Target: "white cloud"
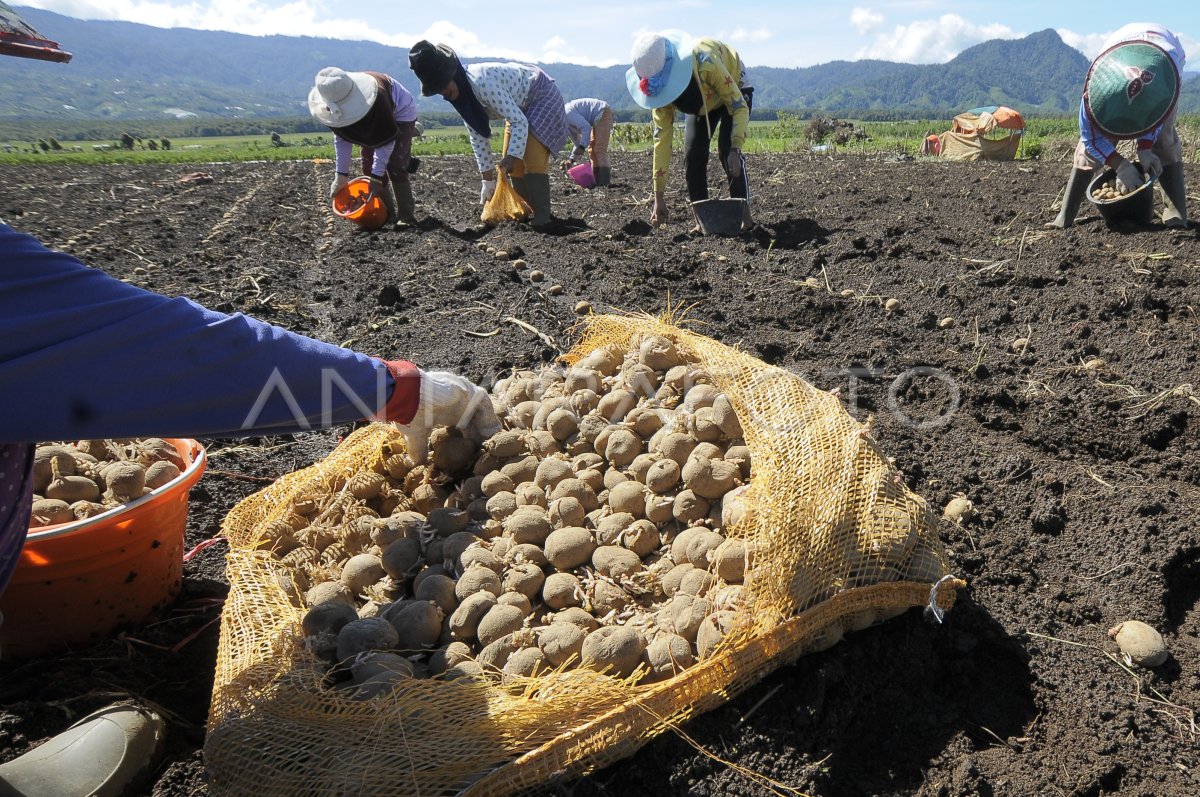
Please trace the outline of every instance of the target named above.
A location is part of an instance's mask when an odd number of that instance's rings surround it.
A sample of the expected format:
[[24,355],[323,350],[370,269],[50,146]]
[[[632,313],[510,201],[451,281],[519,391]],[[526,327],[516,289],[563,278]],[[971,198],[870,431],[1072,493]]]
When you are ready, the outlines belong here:
[[944,63],[968,47],[990,39],[1006,39],[1017,38],[1023,35],[1002,24],[977,25],[956,14],[946,14],[936,19],[919,20],[907,25],[899,25],[890,31],[877,34],[872,44],[859,49],[855,55],[857,59],[877,59],[910,63]]
[[1080,34],[1067,29],[1058,29],[1057,32],[1066,44],[1080,51],[1090,59],[1095,58],[1100,53],[1103,43],[1110,33],[1094,33]]
[[857,30],[860,35],[867,35],[880,27],[884,21],[883,15],[870,9],[858,7],[851,10],[850,19],[851,25]]
[[765,27],[760,27],[751,31],[743,26],[739,26],[731,32],[722,34],[719,38],[726,39],[735,44],[748,44],[764,42],[774,37],[774,32]]
[[558,50],[566,47],[568,43],[567,40],[560,36],[554,36],[542,45],[543,50],[547,51],[552,50]]

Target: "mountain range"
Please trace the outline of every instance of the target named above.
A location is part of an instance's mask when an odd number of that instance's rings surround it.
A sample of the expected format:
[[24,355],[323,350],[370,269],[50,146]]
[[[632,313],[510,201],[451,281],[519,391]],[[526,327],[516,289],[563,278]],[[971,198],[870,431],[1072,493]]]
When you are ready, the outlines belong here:
[[[270,118],[307,116],[306,98],[316,71],[330,65],[387,72],[401,81],[419,100],[419,109],[429,112],[452,110],[440,97],[420,98],[418,81],[408,68],[408,50],[370,42],[294,36],[250,36],[224,32],[161,28],[126,22],[80,20],[24,6],[17,11],[43,35],[75,54],[69,65],[6,58],[0,71],[0,120],[73,121],[201,117]],[[1089,60],[1048,28],[1020,39],[987,41],[965,50],[946,64],[918,65],[875,60],[837,61],[804,68],[746,67],[757,111],[784,110],[854,117],[865,114],[933,118],[980,105],[1005,104],[1031,115],[1075,114]],[[588,96],[607,100],[623,118],[640,118],[625,88],[625,65],[604,68],[567,64],[541,64],[557,82],[565,98]],[[1180,99],[1181,113],[1200,113],[1200,80],[1187,80]],[[752,49],[742,55],[752,65]]]

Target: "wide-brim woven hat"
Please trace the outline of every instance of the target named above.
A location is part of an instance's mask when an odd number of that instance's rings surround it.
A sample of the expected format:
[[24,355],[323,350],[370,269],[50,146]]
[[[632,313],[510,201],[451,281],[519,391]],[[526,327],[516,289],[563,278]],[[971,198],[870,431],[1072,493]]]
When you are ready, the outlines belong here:
[[693,42],[687,34],[677,31],[646,34],[636,39],[631,52],[632,67],[626,73],[627,88],[631,97],[640,107],[651,110],[666,106],[679,97],[687,87],[693,72]]
[[413,45],[409,52],[409,66],[420,82],[422,96],[430,96],[440,93],[455,76],[460,65],[460,61],[454,50],[444,43],[435,45],[428,41],[422,40]]
[[378,85],[374,77],[364,72],[349,72],[337,67],[325,67],[316,74],[315,83],[308,96],[308,106],[311,115],[323,124],[330,127],[344,127],[360,120],[368,113],[376,98]]
[[1172,112],[1178,100],[1181,82],[1176,65],[1167,52],[1153,43],[1137,41],[1117,44],[1104,52],[1092,62],[1085,82],[1084,99],[1086,113],[1094,126],[1109,137],[1120,139],[1135,138],[1153,130]]

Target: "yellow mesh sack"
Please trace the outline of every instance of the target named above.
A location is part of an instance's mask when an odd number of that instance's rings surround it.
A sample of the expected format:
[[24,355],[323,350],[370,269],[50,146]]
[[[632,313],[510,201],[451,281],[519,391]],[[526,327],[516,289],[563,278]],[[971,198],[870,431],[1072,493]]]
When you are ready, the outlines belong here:
[[213,797],[283,797],[372,794],[420,795],[508,795],[534,791],[552,779],[584,774],[628,756],[654,736],[725,701],[801,655],[834,645],[846,633],[931,602],[947,610],[964,582],[950,577],[928,504],[910,491],[859,423],[849,416],[836,397],[745,353],[659,319],[602,315],[588,318],[580,341],[566,358],[571,363],[597,346],[660,334],[700,361],[739,413],[754,465],[745,518],[727,534],[753,542],[759,555],[740,622],[713,655],[666,681],[643,685],[578,669],[500,684],[472,679],[408,679],[384,696],[359,701],[322,687],[322,669],[303,647],[300,623],[305,611],[291,604],[280,584],[281,564],[255,547],[268,524],[281,519],[295,497],[316,486],[343,480],[376,462],[382,447],[403,440],[394,426],[376,423],[354,432],[323,462],[286,476],[236,506],[223,525],[231,546],[227,569],[231,589],[224,609],[205,753]]
[[526,219],[532,215],[532,210],[528,204],[517,192],[511,180],[505,171],[497,168],[497,186],[495,192],[485,205],[480,217],[482,222],[489,225],[496,225],[502,222],[511,220],[518,221]]

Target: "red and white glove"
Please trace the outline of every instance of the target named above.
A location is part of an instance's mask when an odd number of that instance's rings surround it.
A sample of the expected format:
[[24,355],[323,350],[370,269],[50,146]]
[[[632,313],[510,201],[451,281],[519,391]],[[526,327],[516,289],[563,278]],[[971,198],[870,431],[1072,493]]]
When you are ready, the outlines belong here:
[[1134,164],[1127,160],[1122,159],[1116,169],[1116,185],[1117,191],[1121,194],[1126,194],[1133,191],[1142,185],[1144,181],[1142,175]]
[[330,187],[330,198],[332,198],[344,187],[348,184],[349,178],[347,174],[336,173]]
[[1149,149],[1138,150],[1138,161],[1143,166],[1143,171],[1148,179],[1154,179],[1161,175],[1163,168],[1160,158]]

